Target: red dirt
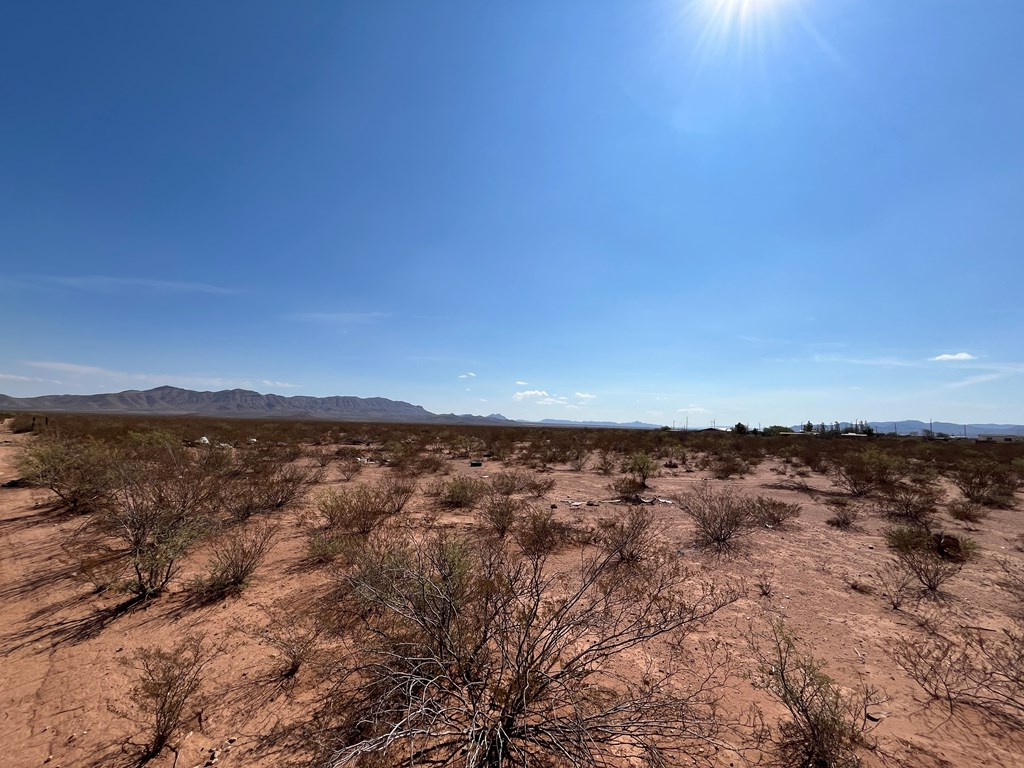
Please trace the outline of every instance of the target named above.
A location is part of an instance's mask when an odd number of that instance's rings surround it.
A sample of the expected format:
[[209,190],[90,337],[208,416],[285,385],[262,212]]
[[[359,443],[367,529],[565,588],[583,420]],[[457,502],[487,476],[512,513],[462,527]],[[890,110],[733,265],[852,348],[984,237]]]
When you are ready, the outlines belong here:
[[[49,493],[36,489],[0,488],[0,650],[5,658],[0,673],[0,762],[9,768],[129,765],[131,743],[140,744],[145,728],[113,712],[125,709],[133,673],[118,661],[147,646],[166,646],[193,632],[224,648],[205,678],[212,699],[175,740],[180,768],[204,765],[216,749],[219,766],[276,766],[302,763],[307,756],[274,733],[307,717],[317,696],[315,676],[303,670],[288,688],[270,682],[276,652],[238,630],[245,626],[265,624],[268,606],[312,604],[330,580],[324,569],[299,568],[306,542],[302,520],[313,504],[279,514],[281,529],[270,556],[242,596],[205,608],[186,608],[183,583],[205,567],[207,552],[194,551],[168,594],[102,625],[96,617],[120,598],[94,594],[80,578],[60,545],[81,521],[53,510]],[[831,512],[823,501],[836,489],[821,475],[807,478],[812,492],[778,489],[777,461],[770,459],[744,479],[711,482],[802,504],[801,517],[781,530],[760,530],[747,537],[736,556],[717,558],[693,549],[693,527],[673,503],[653,505],[668,544],[697,571],[746,581],[748,595],[716,616],[703,634],[723,641],[733,651],[738,672],[750,671],[754,664],[746,639],[752,625],[763,629],[765,616],[781,617],[799,635],[803,649],[826,661],[829,674],[850,689],[862,680],[884,689],[889,700],[880,708],[887,714],[873,734],[889,761],[912,766],[986,766],[1012,768],[1024,765],[1024,736],[968,707],[958,707],[953,714],[929,699],[890,657],[892,639],[913,627],[912,616],[927,609],[925,604],[893,611],[873,575],[888,558],[880,518],[869,516],[858,531],[841,532],[824,524]],[[969,534],[978,541],[982,555],[948,583],[949,598],[939,606],[965,624],[992,629],[1004,627],[1019,608],[998,585],[996,556],[1024,561],[1011,542],[1024,531],[1024,520],[1018,510],[996,510]],[[606,476],[555,469],[556,487],[542,503],[556,505],[559,518],[592,526],[597,517],[616,515],[617,505],[571,506],[567,501],[607,500]],[[783,710],[742,678],[727,695],[727,710],[737,714],[756,702],[773,722]],[[687,491],[707,473],[669,470],[652,481],[655,496],[667,498]],[[16,477],[16,455],[29,436],[3,434],[0,449],[0,483]],[[765,569],[774,569],[774,596],[761,598],[753,584]],[[497,470],[493,462],[471,470],[465,461],[452,463],[456,471],[481,477]],[[473,526],[471,513],[453,513],[442,522]],[[161,768],[175,764],[175,754],[168,749],[150,764]],[[419,495],[410,506],[414,513],[429,511],[429,501]],[[370,480],[384,470],[371,467],[352,482]],[[736,755],[722,753],[721,765],[742,764]],[[960,525],[943,516],[949,532],[963,533]],[[865,765],[884,765],[877,755],[866,754]],[[327,485],[341,484],[339,478],[329,473]],[[850,587],[867,584],[871,594]]]

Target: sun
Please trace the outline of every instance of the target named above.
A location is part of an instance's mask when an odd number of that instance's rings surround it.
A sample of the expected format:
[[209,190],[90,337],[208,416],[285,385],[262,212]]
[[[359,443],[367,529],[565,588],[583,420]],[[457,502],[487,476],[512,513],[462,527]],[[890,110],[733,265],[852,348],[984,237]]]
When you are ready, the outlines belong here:
[[814,0],[687,0],[682,6],[689,27],[698,31],[693,53],[706,62],[725,58],[741,60],[753,59],[764,65],[765,59],[804,33],[819,38],[808,13]]

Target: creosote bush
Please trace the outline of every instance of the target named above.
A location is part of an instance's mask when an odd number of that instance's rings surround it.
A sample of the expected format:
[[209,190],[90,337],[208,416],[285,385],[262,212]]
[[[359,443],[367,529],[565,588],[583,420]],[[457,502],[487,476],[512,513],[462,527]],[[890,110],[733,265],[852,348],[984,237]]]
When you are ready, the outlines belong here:
[[[317,713],[323,764],[340,767],[368,757],[394,766],[459,765],[498,768],[527,765],[606,766],[626,753],[673,765],[716,737],[721,726],[715,708],[720,688],[715,669],[702,669],[672,658],[638,676],[614,663],[621,655],[663,637],[669,654],[679,653],[681,639],[737,597],[721,585],[698,583],[672,560],[651,559],[646,566],[625,570],[614,567],[612,554],[592,551],[569,571],[553,572],[544,556],[526,557],[513,547],[487,546],[444,530],[422,540],[393,540],[379,547],[372,538],[351,568],[339,574],[341,591],[352,606],[351,654],[338,664],[335,684]],[[687,680],[674,680],[686,670]]]
[[526,507],[525,502],[512,496],[492,492],[487,494],[478,513],[479,518],[486,528],[498,538],[503,539],[511,530],[521,517]]
[[52,490],[58,497],[62,506],[72,512],[81,513],[91,512],[107,502],[114,480],[113,475],[114,459],[110,446],[96,440],[69,437],[57,431],[50,431],[33,439],[18,461],[18,471],[28,483]]
[[958,499],[950,502],[947,506],[947,510],[950,516],[955,520],[959,522],[975,525],[988,518],[989,512],[979,504],[966,499]]
[[759,495],[750,501],[751,511],[755,524],[767,528],[781,528],[791,521],[799,517],[802,507],[796,503],[790,503]]
[[970,540],[951,536],[933,535],[919,528],[898,526],[885,529],[883,533],[888,547],[896,557],[897,562],[922,585],[928,594],[937,594],[944,583],[961,571],[962,562],[970,558],[976,549],[976,545]]
[[551,510],[527,507],[524,514],[520,517],[512,531],[513,538],[527,558],[538,558],[547,556],[570,542],[573,532],[567,525],[557,520]]
[[751,646],[758,661],[758,669],[755,684],[776,698],[789,711],[789,719],[781,721],[772,737],[781,765],[805,768],[855,768],[860,765],[859,752],[872,746],[867,735],[875,725],[869,718],[869,707],[882,703],[885,699],[876,689],[862,685],[849,694],[833,679],[824,672],[824,663],[797,648],[797,639],[781,621],[772,621],[768,632],[751,636]]
[[928,619],[920,622],[921,633],[899,636],[893,646],[893,657],[915,682],[933,698],[945,702],[951,712],[958,703],[976,707],[1014,728],[1024,728],[1024,630],[1018,625],[994,633],[947,619],[936,621]]
[[631,507],[623,518],[607,518],[599,521],[597,541],[600,547],[612,557],[612,562],[625,565],[635,565],[656,554],[658,547],[658,530],[655,524],[653,512],[647,507]]
[[829,502],[832,512],[831,516],[825,520],[826,524],[838,529],[847,531],[853,529],[862,516],[862,509],[857,505],[848,503],[845,499],[836,499]]
[[214,545],[207,576],[198,578],[192,585],[193,591],[203,599],[215,600],[240,594],[249,583],[255,571],[267,556],[276,534],[276,526],[262,522],[241,528],[228,529]]
[[140,649],[125,665],[137,670],[139,677],[137,685],[131,689],[128,697],[135,711],[123,711],[111,706],[112,711],[126,718],[147,724],[149,735],[139,764],[152,760],[167,746],[174,734],[186,720],[186,706],[198,704],[204,668],[213,660],[214,655],[205,649],[200,638],[191,636],[169,649],[151,648]]
[[131,575],[122,587],[142,599],[148,599],[162,592],[177,570],[180,559],[194,543],[215,529],[223,491],[224,452],[208,449],[195,452],[174,444],[161,434],[134,439],[118,452],[112,471],[113,483],[108,500],[90,516],[76,534],[79,547],[91,546],[97,554],[120,552]]
[[388,474],[372,484],[360,484],[353,487],[327,491],[319,497],[317,504],[326,528],[337,533],[350,533],[366,536],[390,519],[400,514],[415,491],[415,481],[398,477]]
[[739,496],[730,489],[715,490],[708,481],[703,481],[690,492],[677,498],[680,509],[691,518],[696,528],[695,541],[700,546],[726,550],[733,547],[741,536],[750,533],[755,523],[754,513],[749,499]]
[[939,502],[942,498],[942,492],[926,479],[918,477],[911,482],[898,482],[885,485],[880,490],[878,508],[882,516],[888,519],[930,530],[933,525]]
[[1021,481],[1016,471],[1012,468],[987,459],[979,459],[974,461],[960,462],[945,473],[967,500],[986,506],[1012,508],[1015,501],[1014,495]]
[[488,490],[487,482],[476,478],[461,476],[455,476],[448,480],[443,481],[437,500],[438,506],[447,509],[472,509],[484,497]]

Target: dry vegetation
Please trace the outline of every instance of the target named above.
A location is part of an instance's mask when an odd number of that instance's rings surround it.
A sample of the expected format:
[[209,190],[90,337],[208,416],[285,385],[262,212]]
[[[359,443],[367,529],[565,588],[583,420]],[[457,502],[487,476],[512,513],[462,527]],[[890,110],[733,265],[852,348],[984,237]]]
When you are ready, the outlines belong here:
[[877,438],[862,440],[649,431],[414,426],[53,416],[18,421],[0,448],[1,490],[4,721],[0,733],[5,765],[118,766],[543,766],[726,765],[833,766],[1024,765],[1024,528],[1017,492],[1024,476],[1024,447]]

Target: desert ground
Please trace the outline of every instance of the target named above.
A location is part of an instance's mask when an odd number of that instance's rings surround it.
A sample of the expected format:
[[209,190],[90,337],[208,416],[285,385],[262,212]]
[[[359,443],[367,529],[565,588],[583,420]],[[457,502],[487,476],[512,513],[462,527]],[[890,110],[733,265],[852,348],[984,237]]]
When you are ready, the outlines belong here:
[[[386,522],[408,541],[423,541],[434,532],[464,538],[481,550],[517,547],[514,531],[499,540],[480,516],[481,498],[461,507],[442,503],[444,485],[459,477],[478,479],[478,490],[509,471],[542,481],[537,491],[517,491],[517,514],[552,512],[562,538],[544,559],[544,573],[571,573],[588,558],[600,557],[607,532],[637,509],[650,520],[639,561],[649,558],[686,571],[689,585],[712,583],[731,597],[677,641],[660,635],[611,655],[593,682],[621,692],[649,671],[672,674],[669,687],[683,692],[703,680],[718,702],[714,716],[719,726],[705,738],[681,738],[686,747],[666,763],[734,766],[785,762],[777,746],[791,713],[763,681],[772,627],[785,626],[802,657],[818,661],[837,694],[855,702],[849,716],[867,729],[853,759],[864,766],[1024,766],[1024,711],[1020,632],[1024,611],[1019,579],[1024,565],[1024,521],[1018,496],[1002,506],[986,506],[976,521],[953,519],[948,506],[963,495],[944,474],[931,480],[939,495],[927,532],[960,537],[971,557],[951,558],[951,576],[934,592],[912,582],[894,609],[891,582],[880,576],[894,557],[883,531],[895,524],[877,493],[852,494],[829,474],[770,451],[745,471],[722,479],[701,443],[650,451],[657,468],[633,504],[611,489],[630,450],[614,453],[614,471],[600,473],[597,450],[585,451],[580,471],[564,460],[522,460],[527,448],[521,440],[500,458],[471,440],[417,444],[436,459],[413,474],[417,488],[403,509]],[[165,767],[330,765],[331,713],[343,720],[365,699],[347,697],[343,667],[357,641],[331,628],[319,632],[295,675],[282,674],[285,652],[271,638],[316,627],[318,614],[330,615],[352,551],[310,557],[315,534],[327,530],[320,503],[327,491],[346,494],[397,473],[382,457],[379,441],[346,442],[344,425],[321,426],[322,440],[304,440],[289,462],[322,475],[279,509],[261,510],[191,545],[160,592],[131,603],[116,584],[97,584],[81,534],[92,513],[68,509],[50,489],[20,483],[0,488],[0,763],[10,768],[149,765]],[[189,637],[200,638],[209,662],[201,669],[201,688],[186,704],[166,745],[154,757],[146,754],[154,716],[139,706],[144,650],[169,649]],[[700,488],[798,505],[800,514],[778,524],[747,524],[727,546],[698,545],[698,531],[685,503]],[[220,542],[246,526],[273,525],[270,547],[243,588],[224,597],[197,599],[198,587]],[[11,432],[9,419],[0,440],[0,484],[22,478],[25,452],[43,438]],[[907,654],[935,647],[936,638],[961,638],[973,674],[958,678],[954,654],[924,656],[933,667],[908,669]],[[634,746],[610,746],[611,763],[642,765]],[[846,530],[825,522],[851,506],[861,513]],[[203,445],[186,449],[243,452],[253,445],[233,440],[220,449]],[[388,765],[370,750],[354,765]],[[866,706],[856,697],[859,685],[874,689]],[[1008,655],[985,655],[992,645],[1011,648]],[[536,765],[574,763],[567,755]],[[351,479],[351,459],[364,459]],[[710,672],[702,659],[714,649]]]

